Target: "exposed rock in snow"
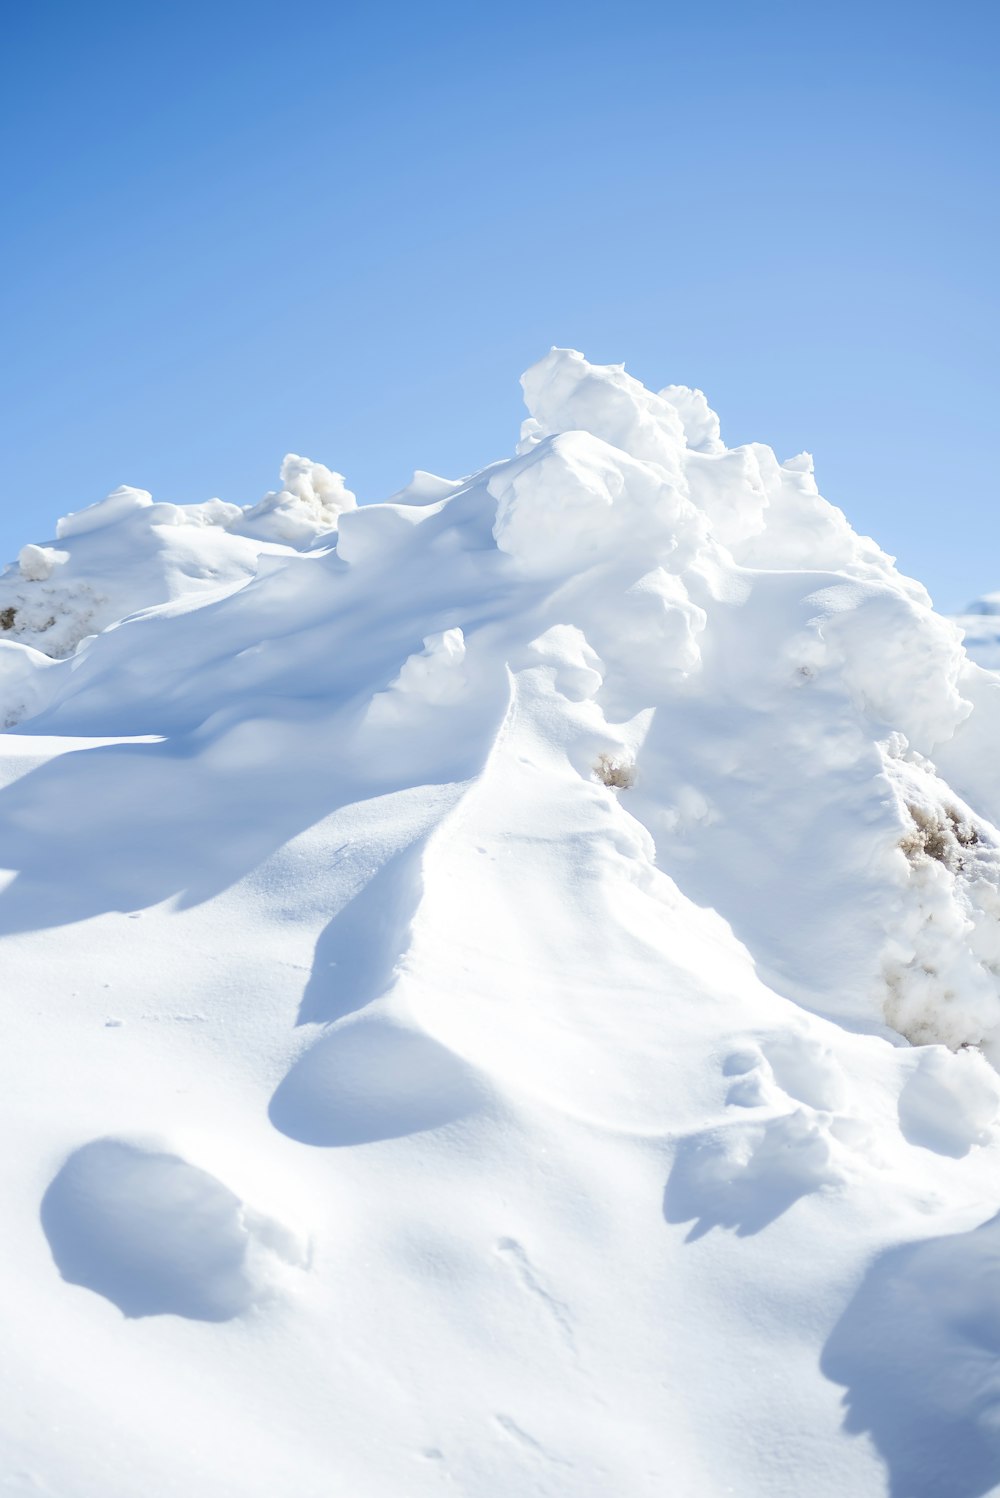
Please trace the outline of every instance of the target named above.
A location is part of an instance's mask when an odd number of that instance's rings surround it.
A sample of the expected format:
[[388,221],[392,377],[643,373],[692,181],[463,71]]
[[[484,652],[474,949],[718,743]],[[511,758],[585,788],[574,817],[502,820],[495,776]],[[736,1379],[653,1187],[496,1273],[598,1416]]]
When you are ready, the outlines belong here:
[[704,394],[676,384],[651,393],[623,371],[554,349],[523,377],[528,414],[515,455],[459,482],[421,473],[387,504],[360,505],[331,468],[289,455],[277,490],[256,505],[169,505],[128,487],[68,516],[0,576],[0,836],[6,1009],[2,1179],[9,1268],[1,1286],[7,1335],[0,1486],[92,1498],[355,1493],[368,1498],[649,1495],[981,1497],[1000,1486],[992,1378],[1000,1080],[1000,677],[969,659],[960,630],[820,493],[808,454],[782,461],[759,443],[728,450]]

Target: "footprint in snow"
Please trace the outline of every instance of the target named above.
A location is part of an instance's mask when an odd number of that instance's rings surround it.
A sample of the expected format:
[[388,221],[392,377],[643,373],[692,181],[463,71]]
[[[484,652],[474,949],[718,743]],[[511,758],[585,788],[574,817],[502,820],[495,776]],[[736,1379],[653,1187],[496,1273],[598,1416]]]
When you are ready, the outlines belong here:
[[304,1266],[304,1252],[294,1236],[277,1222],[249,1208],[217,1178],[172,1153],[108,1137],[91,1142],[71,1154],[45,1193],[40,1219],[62,1279],[107,1297],[129,1318],[168,1313],[208,1321],[226,1321],[272,1295],[284,1265]]

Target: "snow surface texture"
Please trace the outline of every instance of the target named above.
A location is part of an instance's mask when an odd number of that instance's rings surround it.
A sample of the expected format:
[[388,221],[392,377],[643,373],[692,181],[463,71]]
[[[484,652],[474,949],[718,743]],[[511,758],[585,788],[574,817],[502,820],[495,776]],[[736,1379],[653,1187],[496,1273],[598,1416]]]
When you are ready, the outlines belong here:
[[1000,831],[1000,677],[968,660],[957,628],[819,493],[806,454],[782,462],[758,443],[728,451],[703,394],[675,385],[653,394],[623,372],[553,349],[523,379],[529,413],[516,455],[460,482],[421,473],[388,503],[357,506],[339,474],[293,454],[261,504],[171,506],[129,487],[69,516],[0,576],[0,713],[3,719],[0,918],[8,1012],[3,1059],[5,1248],[2,1488],[69,1498],[237,1497],[664,1498],[976,1497],[1000,1490]]

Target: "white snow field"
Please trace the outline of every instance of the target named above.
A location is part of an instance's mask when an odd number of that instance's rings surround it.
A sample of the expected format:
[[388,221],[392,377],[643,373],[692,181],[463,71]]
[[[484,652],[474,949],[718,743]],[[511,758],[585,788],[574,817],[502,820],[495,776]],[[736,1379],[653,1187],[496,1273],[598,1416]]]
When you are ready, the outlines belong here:
[[422,474],[388,503],[358,505],[338,474],[294,455],[262,504],[171,506],[130,487],[68,517],[0,576],[2,1050],[3,1230],[0,1492],[66,1498],[980,1498],[1000,1485],[1000,676],[967,659],[958,629],[817,491],[808,455],[782,461],[757,443],[727,451],[703,394],[677,386],[650,393],[625,373],[555,349],[523,377],[528,416],[516,455],[457,483]]
[[963,630],[966,653],[979,664],[994,670],[1000,669],[1000,593],[985,594],[968,605],[964,614],[955,617],[955,622]]

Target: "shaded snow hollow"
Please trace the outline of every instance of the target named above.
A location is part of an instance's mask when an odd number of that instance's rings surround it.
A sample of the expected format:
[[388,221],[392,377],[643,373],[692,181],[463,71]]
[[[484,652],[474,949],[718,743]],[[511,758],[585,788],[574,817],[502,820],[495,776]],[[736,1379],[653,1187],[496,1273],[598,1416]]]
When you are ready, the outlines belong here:
[[4,723],[0,908],[10,1033],[5,1046],[3,1189],[8,1237],[0,1486],[92,1498],[201,1494],[604,1498],[984,1495],[1000,1488],[1000,1187],[1000,677],[966,657],[961,631],[818,491],[807,454],[782,461],[759,443],[729,450],[703,394],[674,384],[657,393],[572,351],[554,350],[523,376],[528,415],[515,455],[459,482],[421,473],[388,503],[358,505],[338,473],[292,454],[261,504],[172,506],[129,487],[69,516],[0,575],[0,714]]

